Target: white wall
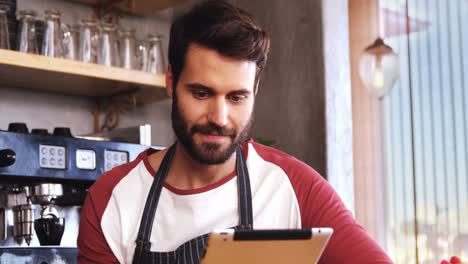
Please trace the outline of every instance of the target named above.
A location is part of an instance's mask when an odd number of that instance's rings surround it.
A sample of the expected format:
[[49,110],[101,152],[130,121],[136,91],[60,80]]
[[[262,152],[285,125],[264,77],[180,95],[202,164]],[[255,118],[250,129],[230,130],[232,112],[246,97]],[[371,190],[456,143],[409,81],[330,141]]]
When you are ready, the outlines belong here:
[[327,153],[327,178],[330,183],[340,195],[348,209],[354,213],[354,183],[352,147],[352,129],[351,88],[350,65],[349,42],[349,31],[348,0],[339,0],[329,1],[323,0],[322,4],[324,56],[326,101]]

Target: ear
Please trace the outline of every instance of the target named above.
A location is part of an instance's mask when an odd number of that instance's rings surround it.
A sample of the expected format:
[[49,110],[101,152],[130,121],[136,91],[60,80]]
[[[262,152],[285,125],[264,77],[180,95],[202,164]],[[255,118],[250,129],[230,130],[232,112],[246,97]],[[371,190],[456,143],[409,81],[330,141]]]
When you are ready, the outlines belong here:
[[167,95],[172,98],[174,89],[173,84],[173,77],[171,65],[168,65],[165,77],[166,83],[166,85]]

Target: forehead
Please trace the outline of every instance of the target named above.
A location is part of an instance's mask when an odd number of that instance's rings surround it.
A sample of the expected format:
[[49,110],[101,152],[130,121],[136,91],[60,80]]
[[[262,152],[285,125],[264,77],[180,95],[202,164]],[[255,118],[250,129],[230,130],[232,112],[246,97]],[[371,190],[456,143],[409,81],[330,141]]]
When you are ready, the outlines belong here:
[[222,55],[216,51],[197,44],[191,44],[187,51],[185,65],[181,77],[186,83],[199,83],[215,89],[247,89],[253,91],[256,73],[256,66],[255,62],[251,61],[233,58]]

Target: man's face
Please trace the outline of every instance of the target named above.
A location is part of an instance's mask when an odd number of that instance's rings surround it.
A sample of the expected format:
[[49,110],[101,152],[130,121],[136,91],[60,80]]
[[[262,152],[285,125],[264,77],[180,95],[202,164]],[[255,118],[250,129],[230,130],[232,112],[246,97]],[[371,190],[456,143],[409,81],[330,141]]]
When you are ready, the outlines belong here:
[[192,43],[187,52],[185,66],[181,73],[175,90],[172,89],[172,74],[168,73],[168,94],[173,96],[172,119],[173,128],[179,141],[192,158],[204,164],[219,164],[225,162],[233,153],[236,147],[246,139],[251,126],[254,101],[254,90],[256,70],[256,64],[253,62],[226,57],[215,51]]

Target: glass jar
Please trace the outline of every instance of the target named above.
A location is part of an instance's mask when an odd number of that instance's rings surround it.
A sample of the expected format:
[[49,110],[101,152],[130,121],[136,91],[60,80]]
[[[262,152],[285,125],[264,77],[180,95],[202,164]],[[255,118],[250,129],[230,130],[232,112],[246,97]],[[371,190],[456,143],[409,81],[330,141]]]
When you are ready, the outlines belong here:
[[140,40],[138,41],[137,54],[137,68],[138,70],[147,71],[148,63],[148,45],[146,41],[147,40]]
[[165,61],[163,52],[162,47],[161,36],[159,36],[149,35],[147,39],[148,51],[148,60],[147,64],[146,71],[157,74],[164,74],[166,70],[165,65]]
[[61,16],[60,12],[47,10],[45,13],[45,29],[44,34],[41,54],[46,56],[55,57],[63,57],[66,53],[66,47],[65,43],[70,40],[68,39],[70,34],[67,27],[61,23]]
[[101,25],[99,38],[98,49],[98,63],[109,66],[120,66],[120,57],[118,52],[117,31],[117,25],[110,23],[103,23]]
[[131,29],[132,30],[122,30],[120,33],[120,51],[121,67],[128,69],[137,69],[136,43],[135,34],[135,30]]
[[23,10],[18,12],[19,22],[18,40],[17,45],[17,50],[21,52],[30,53],[38,53],[38,49],[36,33],[36,13],[31,10]]
[[7,17],[7,13],[9,10],[8,6],[0,6],[0,48],[5,49],[10,49],[10,44],[8,26]]
[[79,60],[85,62],[93,63],[97,63],[97,47],[99,38],[99,34],[96,20],[90,19],[85,19],[80,21],[80,28],[79,51]]
[[64,42],[65,46],[65,53],[64,57],[67,59],[74,60],[78,60],[78,56],[79,36],[79,25],[74,25],[70,26],[67,26],[69,30],[69,33],[66,33],[65,39],[69,39],[68,40]]

